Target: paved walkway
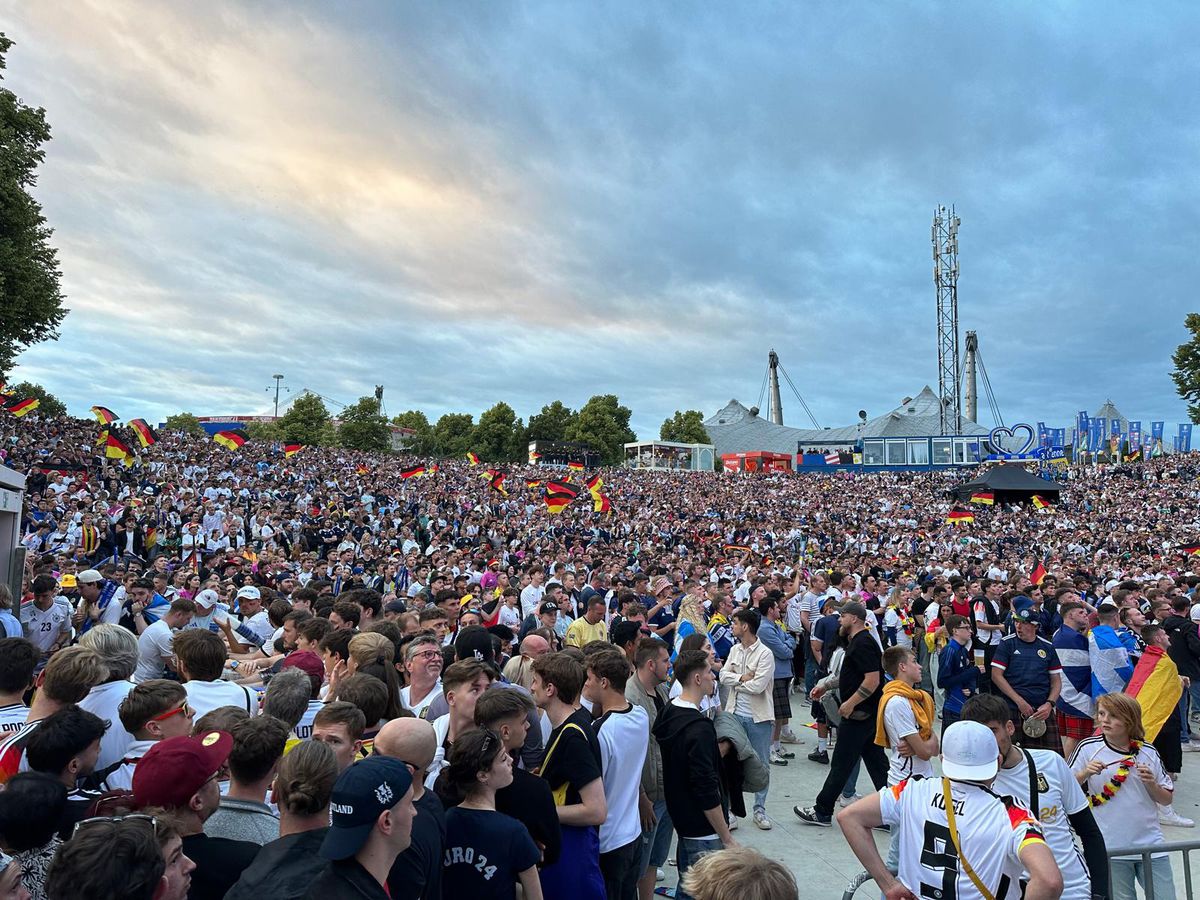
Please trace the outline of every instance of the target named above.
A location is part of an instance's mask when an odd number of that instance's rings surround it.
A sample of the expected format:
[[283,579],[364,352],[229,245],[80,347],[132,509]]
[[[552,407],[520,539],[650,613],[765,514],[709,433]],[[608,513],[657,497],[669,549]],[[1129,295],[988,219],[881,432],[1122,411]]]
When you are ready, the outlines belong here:
[[[862,870],[836,824],[831,828],[806,826],[792,812],[793,805],[810,806],[822,786],[828,767],[811,762],[804,757],[816,747],[816,731],[802,725],[812,722],[801,697],[793,695],[793,711],[805,710],[805,715],[793,720],[794,729],[804,743],[787,747],[797,754],[787,767],[771,766],[772,781],[766,808],[775,826],[769,831],[759,830],[748,816],[733,834],[739,841],[788,866],[796,877],[802,900],[840,900],[848,884]],[[1184,755],[1184,770],[1177,784],[1175,809],[1182,815],[1200,822],[1200,753]],[[1199,826],[1195,828],[1162,828],[1168,842],[1200,840]],[[1175,883],[1179,898],[1185,897],[1181,855],[1175,854]],[[857,891],[856,900],[880,897],[871,883]],[[869,792],[873,787],[864,769],[857,784],[860,795]],[[888,838],[887,834],[875,833],[882,856],[886,854]],[[675,884],[675,868],[668,866],[665,884]],[[751,798],[746,796],[748,809]]]

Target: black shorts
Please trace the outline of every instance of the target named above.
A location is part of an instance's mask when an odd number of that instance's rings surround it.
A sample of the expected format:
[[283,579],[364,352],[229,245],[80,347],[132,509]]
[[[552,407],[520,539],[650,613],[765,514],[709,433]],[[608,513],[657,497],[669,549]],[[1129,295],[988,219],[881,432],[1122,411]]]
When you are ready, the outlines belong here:
[[774,708],[774,716],[775,720],[784,719],[789,719],[792,715],[790,699],[790,691],[791,677],[773,679],[773,688],[772,692]]

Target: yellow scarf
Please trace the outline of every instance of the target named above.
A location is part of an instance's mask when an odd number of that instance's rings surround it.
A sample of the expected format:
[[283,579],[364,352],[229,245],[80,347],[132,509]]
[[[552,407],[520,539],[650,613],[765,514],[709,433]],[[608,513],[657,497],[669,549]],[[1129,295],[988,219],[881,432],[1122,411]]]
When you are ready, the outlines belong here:
[[927,740],[932,737],[932,724],[935,712],[933,699],[928,693],[895,679],[884,684],[882,699],[879,708],[875,740],[876,744],[885,748],[889,746],[885,728],[883,712],[888,701],[893,697],[903,697],[909,701],[913,709],[921,738]]

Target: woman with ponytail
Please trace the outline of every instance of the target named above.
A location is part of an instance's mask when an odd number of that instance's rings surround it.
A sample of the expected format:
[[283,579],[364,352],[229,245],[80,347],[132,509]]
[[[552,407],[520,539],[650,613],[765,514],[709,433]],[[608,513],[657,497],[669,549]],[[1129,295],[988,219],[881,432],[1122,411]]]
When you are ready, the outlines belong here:
[[525,826],[515,819],[496,811],[495,796],[497,791],[510,785],[513,780],[511,755],[505,751],[501,737],[489,728],[470,730],[459,736],[452,745],[449,764],[438,779],[438,790],[447,808],[443,884],[443,897],[469,897],[473,900],[515,900],[515,883],[520,882],[525,900],[543,900],[537,868],[541,853]]
[[399,677],[394,666],[395,654],[395,645],[383,634],[372,632],[363,632],[355,635],[349,642],[346,668],[347,674],[352,675],[356,673],[371,675],[384,683],[388,691],[388,704],[383,718],[389,720],[408,715],[401,703]]

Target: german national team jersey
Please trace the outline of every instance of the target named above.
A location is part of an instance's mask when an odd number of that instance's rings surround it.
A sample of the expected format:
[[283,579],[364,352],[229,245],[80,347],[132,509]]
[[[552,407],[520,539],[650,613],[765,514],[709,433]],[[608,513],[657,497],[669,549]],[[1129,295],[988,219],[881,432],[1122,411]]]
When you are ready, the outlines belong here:
[[[1174,783],[1167,772],[1156,748],[1150,744],[1140,743],[1136,751],[1119,751],[1109,745],[1102,734],[1080,741],[1067,764],[1074,773],[1081,773],[1093,759],[1105,765],[1100,773],[1089,776],[1084,788],[1090,795],[1104,796],[1104,789],[1121,769],[1125,760],[1133,760],[1126,777],[1110,799],[1093,807],[1093,813],[1109,847],[1136,847],[1153,846],[1164,842],[1158,816],[1158,807],[1139,777],[1135,765],[1140,764],[1148,766],[1155,781],[1163,789],[1174,791]],[[1166,852],[1155,856],[1165,858]],[[1120,859],[1133,859],[1137,857],[1120,857]]]
[[[1063,758],[1052,750],[1032,749],[1027,751],[1032,756],[1036,773],[1035,782],[1038,790],[1037,815],[1047,842],[1062,873],[1064,884],[1062,900],[1090,900],[1092,894],[1090,877],[1084,860],[1077,846],[1067,817],[1088,808],[1088,800]],[[996,793],[1013,797],[1023,806],[1030,807],[1030,780],[1028,764],[1025,754],[1021,753],[1019,762],[1012,768],[1001,768],[992,788]]]
[[28,722],[18,731],[9,733],[0,740],[0,786],[22,771],[28,771],[28,765],[25,756],[25,749],[30,737],[43,720],[37,720],[32,722]]
[[11,733],[19,730],[25,725],[29,710],[24,704],[19,703],[0,707],[0,740]]
[[[942,779],[911,778],[880,791],[882,819],[899,835],[899,880],[919,898],[941,897],[962,900],[983,900],[963,866],[951,838],[943,797]],[[1021,896],[1020,879],[1023,869],[1018,854],[1030,842],[1045,843],[1041,827],[1027,810],[1008,797],[1000,797],[984,787],[952,781],[951,792],[960,847],[972,869],[998,900],[1014,900]]]

